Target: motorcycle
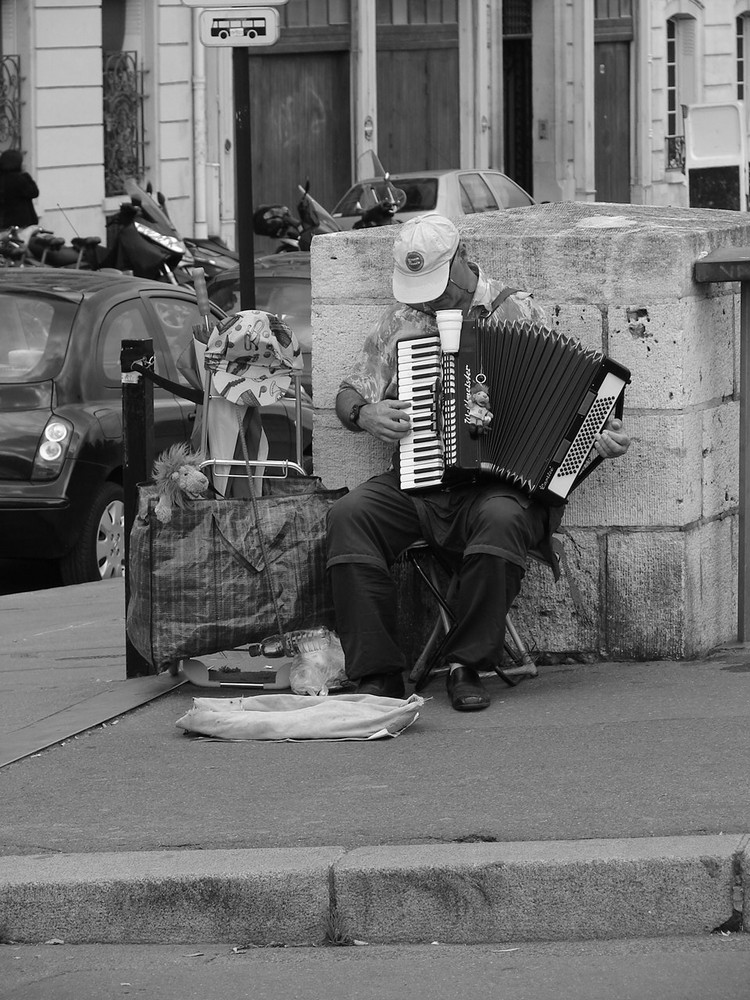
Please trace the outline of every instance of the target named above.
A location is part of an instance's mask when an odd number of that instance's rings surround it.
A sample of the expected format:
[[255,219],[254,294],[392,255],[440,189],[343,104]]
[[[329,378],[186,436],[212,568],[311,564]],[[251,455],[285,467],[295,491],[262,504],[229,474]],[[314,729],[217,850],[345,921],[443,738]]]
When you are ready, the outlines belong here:
[[[399,210],[404,207],[406,200],[406,193],[401,189],[394,186],[390,180],[390,176],[373,150],[367,150],[362,156],[370,158],[370,166],[364,176],[376,177],[383,180],[386,194],[382,196],[372,186],[368,186],[365,197],[361,198],[357,206],[361,214],[360,219],[351,227],[356,230],[393,224],[399,222],[394,217]],[[380,185],[381,191],[384,185]]]
[[188,257],[183,266],[188,267],[201,267],[208,278],[222,272],[236,268],[239,264],[239,254],[228,247],[220,237],[195,238],[182,236],[174,225],[169,214],[166,197],[160,192],[156,192],[155,200],[152,186],[149,181],[143,190],[133,179],[126,179],[125,184],[126,191],[129,195],[132,203],[138,205],[146,220],[150,220],[162,230],[168,231],[186,247]]
[[181,285],[192,283],[192,269],[195,265],[194,257],[166,212],[153,197],[150,189],[143,190],[132,177],[124,181],[125,191],[131,202],[121,204],[119,212],[108,222],[108,228],[112,227],[108,238],[109,252],[106,259],[109,265],[130,270],[137,276],[154,278]]
[[101,240],[97,237],[74,238],[70,245],[66,245],[64,238],[55,236],[53,232],[37,226],[30,226],[24,228],[14,227],[0,232],[0,266],[25,267],[46,266],[85,269],[100,269],[103,250],[99,247]]
[[108,249],[101,263],[101,267],[110,267],[129,272],[139,277],[165,281],[172,284],[189,284],[193,278],[187,268],[192,266],[192,257],[188,255],[187,247],[176,237],[158,230],[153,225],[146,222],[139,206],[131,202],[121,204],[119,211],[108,222]]
[[27,245],[21,231],[17,226],[0,231],[0,267],[19,267],[24,266],[25,258],[27,251]]
[[299,251],[302,226],[300,220],[293,216],[286,205],[261,205],[253,215],[253,230],[257,235],[264,236],[280,241],[275,253]]
[[256,234],[281,240],[275,252],[309,251],[313,235],[340,232],[341,228],[333,218],[310,194],[310,181],[308,177],[304,185],[297,185],[301,196],[297,206],[299,218],[294,217],[286,205],[266,205],[258,208],[253,217],[253,227]]

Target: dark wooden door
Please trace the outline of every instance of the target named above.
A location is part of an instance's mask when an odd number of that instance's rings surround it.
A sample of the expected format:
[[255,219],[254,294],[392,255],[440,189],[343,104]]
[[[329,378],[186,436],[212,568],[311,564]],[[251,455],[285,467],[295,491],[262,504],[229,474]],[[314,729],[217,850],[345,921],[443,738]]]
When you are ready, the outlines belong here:
[[295,215],[299,196],[298,185],[310,179],[310,194],[329,211],[350,185],[350,137],[349,54],[345,51],[250,55],[250,82],[253,202],[256,207],[261,204],[286,204]]
[[503,42],[504,129],[505,159],[505,172],[531,195],[533,195],[532,80],[531,38],[510,38]]
[[377,70],[378,88],[378,156],[387,171],[396,172],[460,167],[458,52],[457,31],[455,25],[424,26],[386,30],[378,32]]
[[630,203],[631,197],[630,174],[630,43],[626,41],[608,41],[595,43],[595,174],[596,200],[600,202]]

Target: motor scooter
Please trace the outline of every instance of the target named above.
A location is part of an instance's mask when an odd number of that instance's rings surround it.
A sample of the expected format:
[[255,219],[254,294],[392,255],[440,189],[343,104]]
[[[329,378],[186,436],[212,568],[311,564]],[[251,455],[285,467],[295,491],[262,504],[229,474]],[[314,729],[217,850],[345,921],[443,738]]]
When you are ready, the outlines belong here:
[[280,240],[275,252],[309,251],[313,235],[340,232],[341,228],[333,218],[310,194],[310,181],[308,177],[304,185],[298,185],[301,198],[297,206],[299,219],[292,215],[288,207],[284,205],[268,205],[260,206],[253,215],[253,227],[256,234]]
[[110,265],[117,267],[121,264],[137,276],[154,278],[176,284],[192,284],[192,272],[195,262],[192,254],[166,212],[153,197],[151,191],[142,189],[133,178],[127,178],[124,182],[125,191],[131,202],[121,204],[119,212],[108,222],[109,233],[108,240],[109,252],[106,259]]
[[279,241],[279,245],[275,248],[274,253],[294,252],[300,250],[300,237],[302,233],[302,225],[299,219],[292,215],[288,207],[280,204],[262,205],[253,213],[253,229],[256,235],[268,237]]
[[0,267],[20,267],[24,265],[24,259],[27,251],[26,242],[21,233],[21,230],[17,227],[11,227],[0,231]]
[[38,266],[69,267],[84,269],[99,269],[102,250],[100,246],[101,240],[97,237],[73,238],[71,245],[66,245],[64,238],[55,236],[51,231],[33,225],[25,228],[13,227],[0,231],[0,267],[17,267],[21,268]]
[[32,226],[20,231],[19,238],[24,241],[25,249],[24,264],[30,265],[37,264],[55,267],[64,267],[77,269],[96,270],[100,269],[106,250],[101,244],[100,237],[74,237],[68,245],[64,238],[55,235],[52,231],[36,226]]
[[299,239],[300,250],[309,251],[313,235],[340,232],[341,228],[335,220],[310,194],[310,181],[308,177],[304,185],[297,185],[302,196],[297,206],[301,222],[301,231]]
[[171,219],[164,194],[159,191],[154,194],[151,182],[147,183],[145,189],[141,188],[133,178],[125,180],[125,188],[133,203],[138,205],[146,222],[151,222],[163,231],[168,231],[186,247],[187,252],[178,270],[178,284],[188,283],[192,280],[191,273],[194,267],[202,268],[207,278],[237,267],[239,263],[239,254],[229,248],[219,236],[211,236],[204,238],[185,237],[178,230]]
[[[361,214],[360,219],[351,227],[356,230],[393,224],[399,221],[394,218],[396,214],[406,203],[406,193],[391,183],[389,174],[384,168],[376,153],[372,150],[367,150],[362,156],[369,158],[370,164],[369,171],[364,175],[380,179],[384,182],[385,192],[384,196],[377,192],[374,187],[368,186],[366,193],[360,199],[357,206]],[[378,185],[382,192],[383,185]]]
[[179,271],[188,251],[180,240],[167,233],[160,232],[153,225],[145,223],[138,204],[126,203],[121,204],[119,211],[107,222],[108,232],[108,248],[101,263],[101,267],[109,267],[131,272],[134,276],[164,281],[173,284],[188,284],[191,278],[190,272]]

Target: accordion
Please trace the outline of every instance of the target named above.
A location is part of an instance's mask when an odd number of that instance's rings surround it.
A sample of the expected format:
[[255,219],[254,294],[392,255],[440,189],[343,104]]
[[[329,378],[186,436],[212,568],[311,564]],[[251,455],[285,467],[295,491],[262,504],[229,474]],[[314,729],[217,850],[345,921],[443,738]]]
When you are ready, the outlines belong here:
[[[490,480],[504,481],[538,500],[562,502],[602,459],[590,457],[594,441],[611,415],[621,416],[629,371],[597,350],[584,348],[580,342],[539,325],[525,322],[500,322],[492,318],[462,322],[458,353],[442,353],[439,335],[406,339],[397,343],[397,373],[400,399],[410,402],[411,432],[399,442],[399,472],[401,488],[408,490]],[[476,399],[481,391],[484,408],[476,409]],[[485,427],[475,418],[478,411],[485,416]]]

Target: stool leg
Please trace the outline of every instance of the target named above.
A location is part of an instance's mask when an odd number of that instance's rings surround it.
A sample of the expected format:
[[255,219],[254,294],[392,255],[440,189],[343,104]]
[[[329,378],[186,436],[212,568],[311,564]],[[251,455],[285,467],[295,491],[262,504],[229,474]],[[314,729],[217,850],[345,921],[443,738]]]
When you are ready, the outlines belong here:
[[[458,585],[458,572],[453,572],[445,597],[441,594],[435,566],[429,552],[426,557],[430,560],[427,569],[421,564],[418,551],[409,551],[408,558],[438,602],[439,614],[428,639],[420,655],[413,665],[409,678],[417,691],[427,686],[431,675],[453,626],[452,614],[449,603],[454,599]],[[493,669],[508,686],[516,686],[520,681],[538,676],[538,670],[513,622],[509,613],[506,613],[506,631],[512,641],[511,645],[506,638],[505,647],[510,656],[515,660],[517,666],[504,669],[497,665]],[[442,627],[444,633],[443,638],[439,636]]]
[[[440,593],[437,575],[434,564],[430,563],[427,571],[420,563],[417,553],[411,552],[408,557],[438,602],[439,613],[426,644],[411,670],[409,679],[415,686],[415,690],[421,690],[426,686],[452,624],[450,602],[454,597],[458,582],[458,575],[454,572],[445,596]],[[445,633],[441,639],[440,635],[441,630]]]
[[433,666],[432,655],[441,638],[440,634],[443,629],[443,623],[440,616],[438,616],[426,644],[413,666],[408,680],[420,688],[425,686],[431,672]]
[[517,665],[511,668],[503,669],[499,666],[494,667],[496,672],[508,686],[515,686],[522,680],[538,676],[538,670],[517,630],[508,612],[506,616],[506,630],[509,634],[515,647],[515,653],[506,641],[506,647],[516,661]]

